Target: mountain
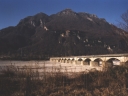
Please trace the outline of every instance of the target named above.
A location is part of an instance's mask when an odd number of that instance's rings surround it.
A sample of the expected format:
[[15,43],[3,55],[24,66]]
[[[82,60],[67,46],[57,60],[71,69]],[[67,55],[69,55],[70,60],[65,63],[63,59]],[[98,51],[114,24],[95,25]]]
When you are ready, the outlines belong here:
[[46,59],[52,56],[65,56],[80,55],[101,54],[107,54],[124,53],[128,52],[128,33],[121,29],[120,29],[113,25],[108,23],[104,18],[98,18],[96,15],[83,12],[75,12],[70,9],[65,9],[60,12],[53,14],[49,16],[47,14],[43,13],[39,13],[33,16],[29,16],[21,20],[20,21],[16,26],[12,27],[11,26],[0,30],[0,53],[1,57],[19,58],[41,59]]

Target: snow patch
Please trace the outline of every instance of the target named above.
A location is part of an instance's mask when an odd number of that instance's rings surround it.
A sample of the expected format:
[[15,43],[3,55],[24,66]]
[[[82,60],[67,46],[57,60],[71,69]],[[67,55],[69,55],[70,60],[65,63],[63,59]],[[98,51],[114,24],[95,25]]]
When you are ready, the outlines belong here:
[[47,32],[48,28],[45,26],[44,27],[44,28]]
[[81,39],[79,35],[77,35],[77,38],[80,40]]
[[102,43],[100,42],[102,41],[98,40],[99,43]]
[[42,20],[40,18],[40,24],[42,24]]
[[62,33],[61,36],[64,37],[64,33]]
[[87,18],[89,21],[93,21],[91,18],[87,17]]
[[107,49],[112,52],[113,51],[109,45],[107,48]]
[[33,25],[35,28],[35,23],[32,21],[30,21],[31,25]]
[[88,42],[88,39],[86,39],[86,42]]

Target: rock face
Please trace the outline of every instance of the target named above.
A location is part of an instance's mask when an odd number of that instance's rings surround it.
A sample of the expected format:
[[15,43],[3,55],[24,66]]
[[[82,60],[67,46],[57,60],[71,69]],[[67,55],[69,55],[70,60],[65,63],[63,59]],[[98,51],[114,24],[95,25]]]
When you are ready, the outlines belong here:
[[87,13],[81,12],[77,13],[73,11],[70,9],[66,9],[50,16],[49,16],[44,13],[39,13],[33,16],[29,16],[23,19],[14,27],[10,27],[0,30],[0,55],[3,56],[19,57],[19,58],[23,57],[28,58],[48,58],[51,56],[66,56],[79,55],[100,54],[119,53],[123,53],[128,52],[128,33],[120,29],[113,25],[108,23],[105,19],[101,18],[99,18],[95,15]]

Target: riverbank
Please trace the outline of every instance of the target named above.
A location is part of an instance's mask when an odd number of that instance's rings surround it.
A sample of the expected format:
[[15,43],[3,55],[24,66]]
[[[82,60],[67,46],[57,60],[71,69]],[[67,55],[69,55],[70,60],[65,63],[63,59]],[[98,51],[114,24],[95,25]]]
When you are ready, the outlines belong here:
[[31,70],[26,69],[21,71],[19,70],[14,66],[12,68],[10,67],[4,68],[7,70],[2,70],[2,74],[0,74],[0,96],[45,96],[128,96],[128,67],[126,66],[117,66],[113,68],[109,68],[108,70],[102,71],[84,72],[74,72],[74,78],[72,78],[64,74],[64,72],[60,72],[60,70],[56,70],[56,72],[51,72],[49,75],[44,69],[44,74],[39,77],[39,72],[37,69],[35,72]]

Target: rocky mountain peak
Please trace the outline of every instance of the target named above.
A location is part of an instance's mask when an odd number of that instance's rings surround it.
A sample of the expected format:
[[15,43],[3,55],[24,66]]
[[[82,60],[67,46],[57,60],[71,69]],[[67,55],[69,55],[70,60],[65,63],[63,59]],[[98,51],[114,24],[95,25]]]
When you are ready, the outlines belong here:
[[67,9],[63,10],[56,14],[59,16],[66,15],[76,15],[76,12],[75,12],[70,9]]
[[[66,9],[50,16],[44,13],[39,13],[33,16],[29,16],[21,20],[17,26],[13,27],[11,27],[0,30],[0,46],[0,53],[1,55],[14,56],[13,58],[22,58],[20,57],[29,58],[37,58],[37,55],[40,59],[43,58],[48,58],[51,56],[68,56],[79,55],[100,54],[119,53],[128,52],[128,33],[108,23],[105,19],[99,18],[95,15],[89,13],[81,12],[75,12],[70,9]],[[22,50],[22,54],[21,56],[21,52]]]

